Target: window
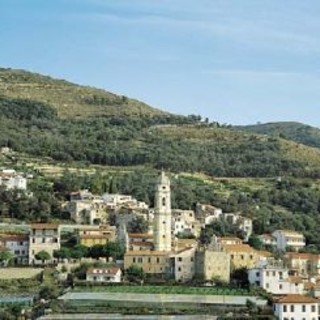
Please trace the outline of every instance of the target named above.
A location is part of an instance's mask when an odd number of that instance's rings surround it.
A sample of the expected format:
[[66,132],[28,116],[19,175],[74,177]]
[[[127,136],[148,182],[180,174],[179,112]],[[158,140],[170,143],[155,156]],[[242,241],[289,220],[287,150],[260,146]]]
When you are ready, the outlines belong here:
[[20,251],[18,250],[16,250],[14,251],[15,255],[19,255],[20,253]]
[[133,261],[133,263],[136,263],[136,258],[134,256]]
[[311,311],[314,312],[316,312],[316,306],[314,305],[311,306]]
[[277,276],[276,275],[276,272],[274,270],[273,272],[273,277]]
[[283,279],[283,272],[279,272],[279,278],[282,279]]
[[23,244],[23,242],[21,240],[19,244],[21,247]]
[[42,238],[42,243],[45,243],[45,238]]
[[140,256],[138,259],[138,263],[142,263],[143,261],[143,260]]
[[162,206],[166,206],[166,199],[164,196],[162,199]]
[[244,255],[241,255],[241,259],[244,260]]
[[279,285],[279,290],[282,290],[283,288],[282,284]]
[[159,263],[160,262],[160,258],[158,257],[157,256],[156,262]]
[[151,263],[151,258],[149,256],[148,261],[148,263]]
[[290,307],[290,311],[293,312],[294,312],[294,305],[291,305]]
[[306,312],[306,306],[304,305],[302,305],[302,312]]
[[283,312],[287,312],[287,305],[283,305]]
[[269,271],[266,271],[266,275],[268,278],[269,274]]
[[231,259],[234,259],[234,255],[231,255]]
[[190,261],[193,262],[194,260],[193,256],[192,258],[191,256]]
[[181,271],[181,267],[178,267],[178,271]]
[[260,277],[260,272],[256,272],[256,277]]
[[269,286],[269,283],[266,283],[266,287],[268,290]]
[[179,257],[178,260],[180,263],[182,261],[182,257]]

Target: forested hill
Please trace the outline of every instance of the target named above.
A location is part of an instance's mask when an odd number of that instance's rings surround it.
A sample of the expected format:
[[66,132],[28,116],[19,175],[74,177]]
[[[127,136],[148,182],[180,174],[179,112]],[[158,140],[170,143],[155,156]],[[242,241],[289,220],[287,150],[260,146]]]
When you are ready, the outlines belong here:
[[275,122],[271,123],[259,124],[254,125],[240,126],[234,126],[233,128],[237,130],[241,130],[249,132],[261,134],[265,134],[271,136],[276,136],[295,141],[309,146],[316,147],[320,147],[320,129],[311,126],[296,122]]
[[166,169],[175,172],[203,172],[212,176],[240,176],[264,177],[288,175],[314,177],[320,177],[320,149],[312,148],[276,136],[272,137],[225,128],[216,123],[202,122],[198,116],[185,117],[166,113],[125,97],[120,97],[101,90],[75,85],[62,80],[58,80],[22,71],[0,69],[0,146],[8,146],[19,152],[23,152],[42,157],[51,157],[56,160],[65,162],[76,161],[103,165],[124,166],[141,166]]

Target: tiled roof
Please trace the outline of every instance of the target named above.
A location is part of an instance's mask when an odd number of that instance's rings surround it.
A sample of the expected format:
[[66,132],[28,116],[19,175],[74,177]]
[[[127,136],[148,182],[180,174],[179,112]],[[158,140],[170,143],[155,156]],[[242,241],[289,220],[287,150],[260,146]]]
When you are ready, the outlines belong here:
[[290,259],[310,260],[320,260],[320,256],[319,254],[303,253],[292,252],[288,252],[287,254],[286,252],[286,257]]
[[136,257],[143,256],[169,256],[171,252],[157,251],[145,250],[147,251],[129,251],[124,255],[127,256],[138,256]]
[[149,234],[145,233],[128,233],[129,238],[153,238],[153,236]]
[[242,244],[236,244],[232,245],[223,245],[223,249],[228,252],[230,253],[237,252],[247,252],[256,253],[255,249],[249,246],[250,245]]
[[110,274],[114,275],[118,273],[120,269],[121,268],[91,268],[87,270],[87,274]]
[[2,234],[1,236],[0,234],[0,240],[7,241],[27,241],[29,240],[29,236],[27,235],[22,235],[18,234],[16,235],[10,234],[4,235],[6,234]]
[[319,302],[317,299],[310,297],[302,295],[296,294],[292,294],[284,296],[283,296],[279,298],[275,298],[274,302],[277,303],[317,303]]

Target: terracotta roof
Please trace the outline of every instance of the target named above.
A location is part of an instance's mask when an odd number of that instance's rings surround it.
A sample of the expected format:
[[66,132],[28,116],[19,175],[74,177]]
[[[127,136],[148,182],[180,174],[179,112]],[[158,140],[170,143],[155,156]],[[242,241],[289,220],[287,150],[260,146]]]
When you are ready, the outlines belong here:
[[274,301],[276,303],[317,303],[319,302],[317,299],[310,297],[302,295],[296,294],[292,294],[284,296],[283,296],[279,298],[275,298]]
[[120,269],[121,268],[91,268],[87,270],[87,274],[110,274],[114,275],[118,273]]
[[273,256],[271,252],[264,250],[258,250],[260,251],[256,251],[258,255],[266,257],[270,257]]
[[31,229],[58,229],[59,225],[60,224],[48,223],[34,223],[30,225]]
[[310,260],[320,260],[320,256],[319,254],[303,253],[292,252],[288,252],[287,254],[286,252],[286,257],[290,259]]
[[219,237],[217,238],[221,241],[227,240],[226,241],[230,240],[239,241],[242,243],[243,242],[240,238],[236,237],[228,236],[224,236],[226,237]]
[[304,282],[304,288],[305,290],[309,290],[313,289],[316,285],[313,283],[309,281],[308,282]]
[[18,235],[13,235],[7,234],[9,235],[0,235],[0,240],[9,241],[27,241],[29,240],[29,236],[27,235],[20,235],[16,234]]
[[301,283],[303,282],[301,277],[297,276],[289,276],[288,279],[289,282],[292,283]]
[[131,241],[130,244],[132,246],[138,246],[153,247],[153,243],[148,241]]
[[107,235],[94,234],[91,234],[87,235],[82,235],[81,234],[80,239],[106,239],[107,241],[108,237]]

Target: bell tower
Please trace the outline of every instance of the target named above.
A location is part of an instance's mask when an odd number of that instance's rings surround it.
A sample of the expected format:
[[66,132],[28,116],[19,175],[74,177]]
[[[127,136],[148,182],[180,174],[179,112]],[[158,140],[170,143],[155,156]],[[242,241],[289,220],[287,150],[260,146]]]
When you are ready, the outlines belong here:
[[156,188],[155,193],[155,205],[154,228],[154,245],[156,251],[162,251],[171,252],[171,223],[172,219],[171,210],[171,199],[170,182],[169,178],[165,174],[163,170],[157,180]]

